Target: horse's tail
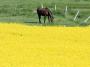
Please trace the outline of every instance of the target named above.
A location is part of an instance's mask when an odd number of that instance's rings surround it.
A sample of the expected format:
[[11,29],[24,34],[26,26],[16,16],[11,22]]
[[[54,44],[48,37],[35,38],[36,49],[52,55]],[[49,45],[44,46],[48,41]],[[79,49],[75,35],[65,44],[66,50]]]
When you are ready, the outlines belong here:
[[37,12],[40,8],[39,6],[37,9]]
[[40,11],[40,7],[38,7],[37,9],[37,13],[38,15]]

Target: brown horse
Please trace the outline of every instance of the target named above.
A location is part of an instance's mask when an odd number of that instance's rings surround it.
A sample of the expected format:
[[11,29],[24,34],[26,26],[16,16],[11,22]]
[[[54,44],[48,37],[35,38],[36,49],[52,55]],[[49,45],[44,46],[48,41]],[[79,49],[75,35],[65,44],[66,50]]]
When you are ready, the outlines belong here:
[[51,22],[53,22],[53,18],[54,19],[51,11],[47,8],[37,8],[37,12],[39,20],[39,23],[41,23],[41,16],[44,16],[44,24],[46,20],[46,17],[48,17],[48,21]]

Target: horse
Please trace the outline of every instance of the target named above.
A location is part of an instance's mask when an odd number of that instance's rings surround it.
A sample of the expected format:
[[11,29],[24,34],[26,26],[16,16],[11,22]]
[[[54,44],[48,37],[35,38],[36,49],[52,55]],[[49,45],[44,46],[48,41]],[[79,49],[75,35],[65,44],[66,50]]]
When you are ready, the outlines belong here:
[[46,20],[46,17],[48,17],[48,21],[51,22],[53,22],[53,18],[54,20],[53,15],[51,11],[51,10],[46,7],[47,8],[37,8],[37,12],[39,20],[39,23],[41,23],[41,16],[44,16],[44,24]]

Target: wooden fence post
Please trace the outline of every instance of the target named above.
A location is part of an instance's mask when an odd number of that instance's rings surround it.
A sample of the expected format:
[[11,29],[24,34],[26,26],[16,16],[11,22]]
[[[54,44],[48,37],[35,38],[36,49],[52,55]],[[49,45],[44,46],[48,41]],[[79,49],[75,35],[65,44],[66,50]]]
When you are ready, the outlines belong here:
[[88,18],[83,21],[86,22],[90,19],[90,15]]
[[65,13],[65,18],[67,15],[68,8],[66,4]]
[[55,12],[57,8],[56,4],[55,3]]
[[43,4],[41,4],[42,9],[43,8]]
[[74,22],[76,20],[79,13],[79,10],[78,10],[74,18]]

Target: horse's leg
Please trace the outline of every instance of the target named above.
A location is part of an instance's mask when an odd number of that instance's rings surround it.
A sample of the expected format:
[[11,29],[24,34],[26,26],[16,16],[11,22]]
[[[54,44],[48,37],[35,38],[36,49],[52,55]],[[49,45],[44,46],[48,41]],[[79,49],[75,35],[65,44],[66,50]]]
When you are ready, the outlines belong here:
[[44,16],[44,24],[46,20],[46,16]]
[[39,17],[39,23],[41,23],[41,14]]
[[38,15],[39,21],[40,24],[41,22],[41,15]]

